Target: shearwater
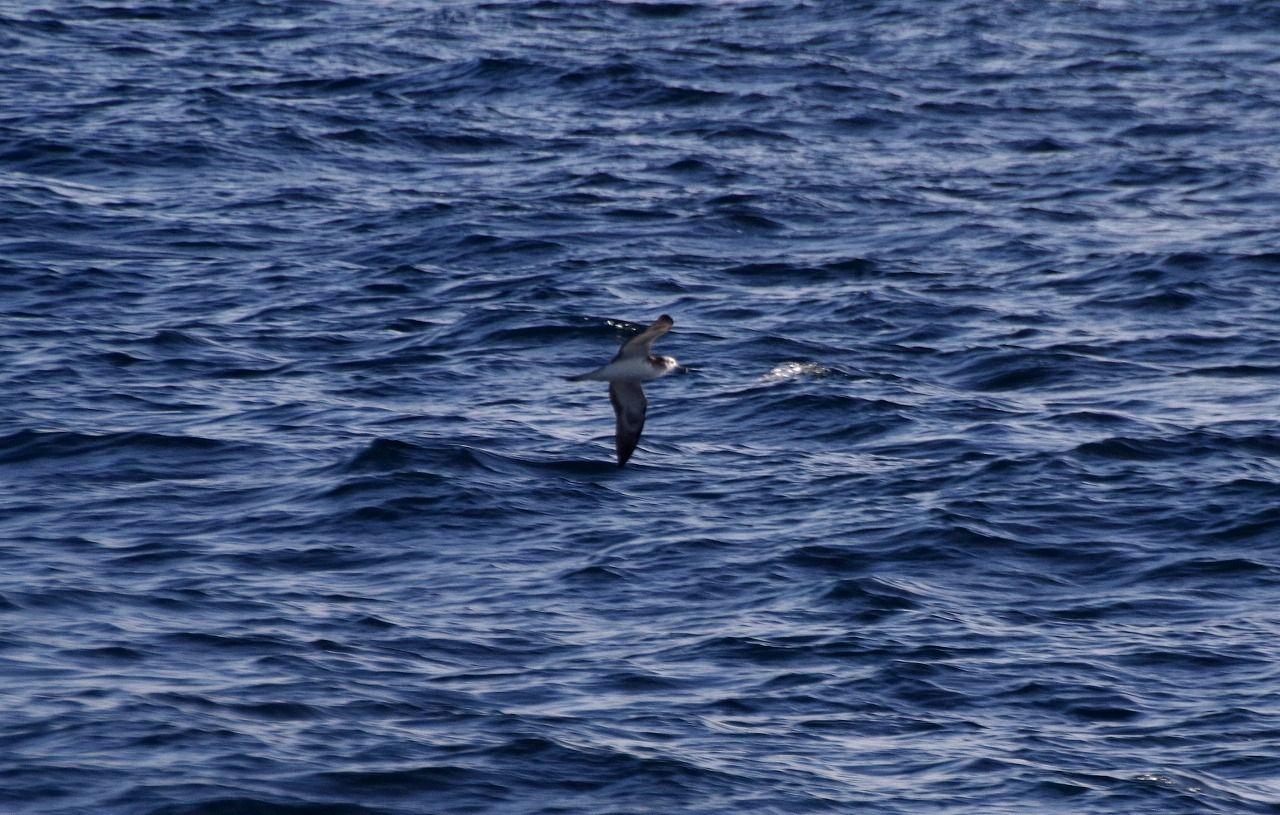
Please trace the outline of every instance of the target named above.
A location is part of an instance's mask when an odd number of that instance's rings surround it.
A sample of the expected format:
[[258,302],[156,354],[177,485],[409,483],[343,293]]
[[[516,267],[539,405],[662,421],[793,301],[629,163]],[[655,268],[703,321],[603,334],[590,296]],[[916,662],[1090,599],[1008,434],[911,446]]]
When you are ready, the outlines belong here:
[[674,324],[673,318],[664,314],[639,334],[624,343],[618,353],[608,364],[588,373],[567,377],[568,381],[608,381],[610,398],[616,415],[615,447],[619,467],[625,465],[636,448],[645,422],[647,402],[641,382],[658,378],[672,372],[686,370],[672,357],[651,355],[651,348],[654,342],[669,331]]

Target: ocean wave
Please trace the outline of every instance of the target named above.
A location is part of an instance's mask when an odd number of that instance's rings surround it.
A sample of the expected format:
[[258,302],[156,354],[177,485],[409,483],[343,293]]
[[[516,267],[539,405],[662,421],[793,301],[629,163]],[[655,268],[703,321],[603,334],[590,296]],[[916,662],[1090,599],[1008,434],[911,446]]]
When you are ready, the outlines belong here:
[[[1276,415],[1275,26],[1261,3],[915,4],[538,2],[438,4],[54,2],[0,12],[7,103],[0,127],[0,467],[0,688],[9,704],[0,727],[0,810],[27,813],[446,812],[859,811],[1271,812],[1272,719],[1280,438]],[[607,389],[566,384],[664,312],[677,322],[654,352],[676,356],[691,372],[646,383],[648,421],[634,459],[617,467]]]

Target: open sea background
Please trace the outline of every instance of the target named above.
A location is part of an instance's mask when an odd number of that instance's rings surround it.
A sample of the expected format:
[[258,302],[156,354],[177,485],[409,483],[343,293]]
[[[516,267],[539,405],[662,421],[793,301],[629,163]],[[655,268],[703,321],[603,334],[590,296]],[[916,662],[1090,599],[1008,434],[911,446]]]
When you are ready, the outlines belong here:
[[[22,815],[407,815],[419,813],[1279,813],[1280,796],[1280,4],[1205,0],[748,2],[186,0],[3,0],[0,20],[0,812]],[[663,312],[677,323],[657,347],[695,370],[651,383],[647,433],[626,469],[613,464],[613,417],[601,383],[565,383]]]

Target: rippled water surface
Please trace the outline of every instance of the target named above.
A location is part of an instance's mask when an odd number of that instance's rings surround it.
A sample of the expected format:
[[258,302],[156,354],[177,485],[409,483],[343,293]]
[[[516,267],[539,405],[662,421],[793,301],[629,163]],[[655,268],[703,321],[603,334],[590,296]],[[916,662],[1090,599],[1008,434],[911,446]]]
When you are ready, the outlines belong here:
[[[0,811],[28,815],[543,813],[1276,813],[1280,803],[1280,11],[1273,2],[567,2],[84,2],[0,3]],[[649,384],[648,428],[630,465],[613,464],[613,416],[602,384],[563,381],[608,359],[620,342],[664,312],[677,322],[656,348],[693,369]]]

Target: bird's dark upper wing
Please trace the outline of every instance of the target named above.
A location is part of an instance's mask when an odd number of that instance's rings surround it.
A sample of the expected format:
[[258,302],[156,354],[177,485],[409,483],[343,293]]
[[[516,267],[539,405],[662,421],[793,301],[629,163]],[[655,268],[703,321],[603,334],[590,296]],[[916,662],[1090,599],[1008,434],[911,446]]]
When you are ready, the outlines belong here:
[[616,358],[635,356],[647,357],[654,342],[671,329],[674,323],[673,319],[667,315],[662,315],[647,328],[626,342],[621,348]]
[[624,465],[631,456],[637,445],[644,426],[647,406],[647,401],[640,382],[636,381],[618,381],[610,383],[609,393],[616,416],[616,450],[619,466]]

